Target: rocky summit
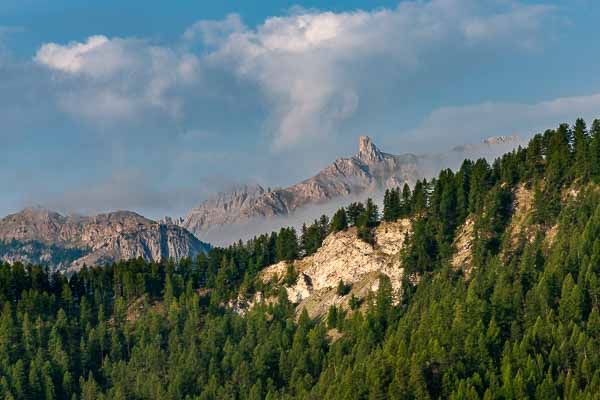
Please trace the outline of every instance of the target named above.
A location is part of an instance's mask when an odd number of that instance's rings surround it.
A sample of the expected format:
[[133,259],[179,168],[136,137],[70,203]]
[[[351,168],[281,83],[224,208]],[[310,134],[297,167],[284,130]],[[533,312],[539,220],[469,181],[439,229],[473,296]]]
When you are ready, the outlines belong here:
[[[387,188],[401,187],[406,183],[412,186],[418,179],[429,178],[441,168],[456,168],[464,158],[494,157],[504,152],[509,151],[523,143],[518,136],[491,137],[478,144],[457,147],[446,153],[440,154],[414,155],[410,153],[395,155],[381,151],[368,136],[360,136],[357,155],[347,158],[340,158],[310,178],[288,187],[268,190],[259,185],[243,185],[229,192],[220,193],[191,210],[179,224],[202,240],[219,245],[227,245],[238,239],[248,239],[256,235],[278,229],[283,226],[292,225],[314,219],[324,213],[331,212],[338,205],[357,200],[361,201],[370,196],[377,197]],[[332,209],[327,208],[327,204],[332,205]]]
[[19,261],[43,264],[53,268],[72,271],[77,270],[85,265],[90,266],[103,264],[140,257],[148,261],[159,261],[165,259],[179,260],[185,257],[192,257],[207,250],[209,246],[196,238],[189,232],[179,226],[169,223],[158,223],[133,212],[121,211],[91,216],[65,216],[53,211],[40,208],[28,208],[18,213],[10,215],[0,220],[0,258],[10,262]]
[[227,193],[221,193],[191,210],[181,224],[200,238],[216,244],[224,244],[230,239],[223,233],[229,231],[232,225],[237,227],[249,237],[262,232],[258,230],[246,229],[245,225],[261,220],[287,216],[300,211],[310,205],[321,205],[336,199],[376,192],[387,187],[401,186],[406,182],[411,184],[421,177],[420,158],[412,154],[394,155],[385,153],[378,149],[369,136],[362,136],[359,140],[359,152],[350,158],[341,158],[312,177],[292,186],[267,191],[261,185],[245,185]]

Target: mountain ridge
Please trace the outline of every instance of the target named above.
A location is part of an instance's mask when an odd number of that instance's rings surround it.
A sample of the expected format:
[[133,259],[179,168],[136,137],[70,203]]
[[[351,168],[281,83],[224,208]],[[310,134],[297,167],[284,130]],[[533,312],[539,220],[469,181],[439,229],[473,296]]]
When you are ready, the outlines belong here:
[[241,239],[248,239],[255,235],[268,232],[290,224],[285,218],[297,215],[298,221],[305,222],[318,217],[322,212],[315,213],[305,210],[311,206],[323,206],[329,203],[364,199],[369,196],[377,197],[379,193],[389,188],[401,187],[406,183],[412,186],[417,180],[431,177],[440,169],[450,167],[458,167],[458,162],[467,156],[491,158],[525,143],[516,135],[490,137],[475,145],[457,146],[447,153],[418,155],[410,153],[395,155],[381,151],[369,136],[359,136],[358,151],[354,156],[339,158],[313,176],[290,186],[268,190],[258,184],[248,184],[239,186],[228,192],[222,192],[193,208],[178,224],[193,233],[200,239],[214,244],[225,245],[241,237],[230,237],[236,226],[246,235]]
[[[90,266],[104,264],[122,260],[140,257],[148,261],[158,261],[171,258],[177,261],[185,257],[192,257],[201,252],[206,252],[209,247],[183,228],[174,224],[156,222],[132,211],[117,211],[90,216],[70,215],[63,215],[55,211],[37,207],[31,207],[7,216],[0,220],[0,241],[4,242],[4,252],[0,256],[5,261],[33,262],[47,264],[53,268],[71,271],[79,269],[85,265]],[[56,252],[65,252],[79,255],[74,260],[69,257],[56,262]]]

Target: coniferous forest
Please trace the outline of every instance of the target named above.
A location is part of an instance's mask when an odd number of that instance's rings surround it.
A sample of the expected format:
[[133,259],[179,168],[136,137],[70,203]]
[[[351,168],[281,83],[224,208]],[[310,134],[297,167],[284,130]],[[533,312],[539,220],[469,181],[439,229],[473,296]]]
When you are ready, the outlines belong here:
[[[292,227],[226,248],[215,248],[191,261],[155,263],[133,260],[80,271],[67,276],[33,265],[0,265],[0,394],[3,399],[487,399],[600,399],[600,120],[588,127],[582,119],[571,126],[567,124],[534,136],[526,148],[520,148],[492,162],[465,160],[458,171],[444,170],[434,180],[417,182],[415,186],[387,190],[381,214],[374,202],[354,203],[303,228],[299,236]],[[261,269],[280,260],[291,260],[315,253],[327,235],[356,225],[359,238],[372,243],[372,229],[382,220],[391,221],[410,217],[413,227],[401,255],[405,273],[402,293],[394,293],[385,278],[362,310],[331,310],[325,318],[311,320],[306,312],[297,314],[283,287],[256,279]],[[472,259],[469,269],[455,268],[450,261],[455,251],[456,234],[468,221],[473,228]],[[521,187],[533,194],[532,209],[517,231],[508,228],[515,210],[515,196]],[[231,303],[252,297],[258,290],[279,300],[257,305],[239,314]],[[292,268],[285,279],[292,283],[296,277]]]

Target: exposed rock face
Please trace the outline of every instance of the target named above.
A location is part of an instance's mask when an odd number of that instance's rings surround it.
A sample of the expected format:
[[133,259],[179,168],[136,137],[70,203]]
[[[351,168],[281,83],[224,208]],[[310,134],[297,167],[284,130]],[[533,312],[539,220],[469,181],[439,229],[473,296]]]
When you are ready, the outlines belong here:
[[[282,217],[295,216],[294,220],[304,222],[316,218],[324,212],[333,212],[323,207],[327,204],[344,204],[355,199],[364,200],[367,196],[377,197],[385,188],[402,187],[406,182],[411,186],[419,179],[432,177],[442,168],[455,167],[466,157],[477,158],[497,155],[506,152],[522,143],[517,136],[489,138],[479,144],[458,147],[445,154],[425,155],[418,156],[413,154],[394,155],[382,152],[368,136],[361,136],[359,140],[358,153],[350,158],[341,158],[309,179],[289,187],[266,190],[259,185],[248,185],[240,187],[228,193],[221,193],[191,210],[180,224],[201,239],[214,244],[227,245],[239,239],[247,239],[258,234],[268,232],[295,223]],[[320,205],[313,211],[309,210],[311,205]]]
[[[510,241],[510,247],[503,250],[503,256],[505,257],[513,252],[523,238],[532,243],[540,227],[530,223],[530,219],[533,211],[533,202],[534,194],[532,189],[528,189],[525,184],[520,184],[514,192],[514,196],[511,219],[506,229],[506,234]],[[462,269],[468,279],[473,269],[473,245],[475,238],[475,223],[473,216],[469,216],[463,224],[457,229],[453,245],[456,250],[451,260],[451,264],[457,269]]]
[[[297,283],[287,289],[289,301],[299,303],[298,310],[306,308],[311,317],[325,314],[331,305],[335,304],[346,308],[352,295],[363,299],[369,292],[377,290],[379,283],[379,274],[388,275],[395,291],[401,288],[403,269],[399,260],[406,233],[410,233],[411,225],[409,220],[400,220],[392,223],[383,222],[375,229],[375,245],[371,246],[358,238],[355,228],[329,235],[325,240],[321,248],[313,255],[294,262],[294,267],[299,274]],[[287,269],[287,262],[281,262],[267,268],[261,272],[261,278],[265,281],[283,278]],[[353,286],[351,290],[346,296],[339,296],[336,289],[340,281]]]
[[474,231],[474,220],[470,216],[461,227],[460,226],[457,230],[453,245],[456,250],[452,258],[451,263],[454,268],[463,270],[467,276],[470,274],[472,268]]
[[[243,186],[229,193],[221,193],[192,210],[183,221],[182,226],[194,233],[200,238],[216,244],[227,244],[240,238],[232,236],[228,238],[219,235],[222,227],[232,224],[242,226],[252,220],[287,216],[309,205],[317,205],[348,196],[375,192],[390,187],[402,186],[406,182],[411,184],[421,177],[418,157],[412,154],[394,155],[384,153],[377,148],[369,137],[360,137],[358,154],[349,158],[340,158],[311,178],[289,187],[268,191],[259,185]],[[250,232],[245,236],[250,237],[260,232]]]
[[532,216],[534,205],[534,193],[533,189],[527,188],[525,184],[521,184],[517,188],[514,194],[513,209],[510,223],[507,230],[511,238],[511,244],[514,249],[517,245],[520,237],[523,233],[526,239],[531,242],[535,239],[536,231],[528,221]]
[[[201,242],[190,233],[177,225],[158,223],[132,212],[121,211],[93,216],[65,216],[45,209],[29,208],[0,220],[0,240],[5,242],[16,241],[20,243],[36,243],[44,247],[44,253],[41,258],[33,255],[25,245],[19,253],[0,254],[3,259],[11,261],[39,262],[60,268],[78,269],[85,265],[98,265],[126,259],[141,257],[150,261],[158,261],[171,258],[177,260],[186,257],[192,257],[208,249],[208,245]],[[79,251],[78,257],[73,260],[67,259],[69,264],[52,262],[53,253]]]
[[285,212],[282,208],[280,200],[275,196],[270,196],[268,192],[259,185],[243,185],[230,192],[219,193],[213,198],[204,202],[198,207],[191,210],[187,216],[181,223],[182,226],[194,233],[199,237],[206,236],[212,227],[232,224],[259,216],[277,215]]

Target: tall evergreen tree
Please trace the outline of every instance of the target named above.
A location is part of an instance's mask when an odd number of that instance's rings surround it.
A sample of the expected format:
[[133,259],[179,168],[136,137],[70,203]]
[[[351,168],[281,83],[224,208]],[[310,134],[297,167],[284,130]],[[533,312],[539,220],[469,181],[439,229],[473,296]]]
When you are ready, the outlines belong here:
[[402,213],[402,208],[399,188],[393,188],[391,189],[387,189],[384,196],[384,200],[383,221],[394,221],[401,217]]
[[345,230],[348,226],[348,222],[346,212],[346,210],[342,207],[336,212],[332,218],[330,229],[333,232],[337,232]]
[[412,194],[409,186],[406,182],[403,187],[401,196],[400,205],[400,217],[406,218],[411,214],[412,210]]
[[590,172],[590,162],[589,147],[590,141],[585,121],[582,118],[577,119],[573,129],[574,151],[574,174],[586,180],[588,179]]
[[592,124],[590,132],[591,137],[590,142],[590,165],[591,175],[595,177],[600,177],[600,119],[595,119]]
[[352,226],[356,225],[359,217],[364,211],[364,207],[363,203],[355,202],[350,204],[347,208],[347,216],[348,224]]

